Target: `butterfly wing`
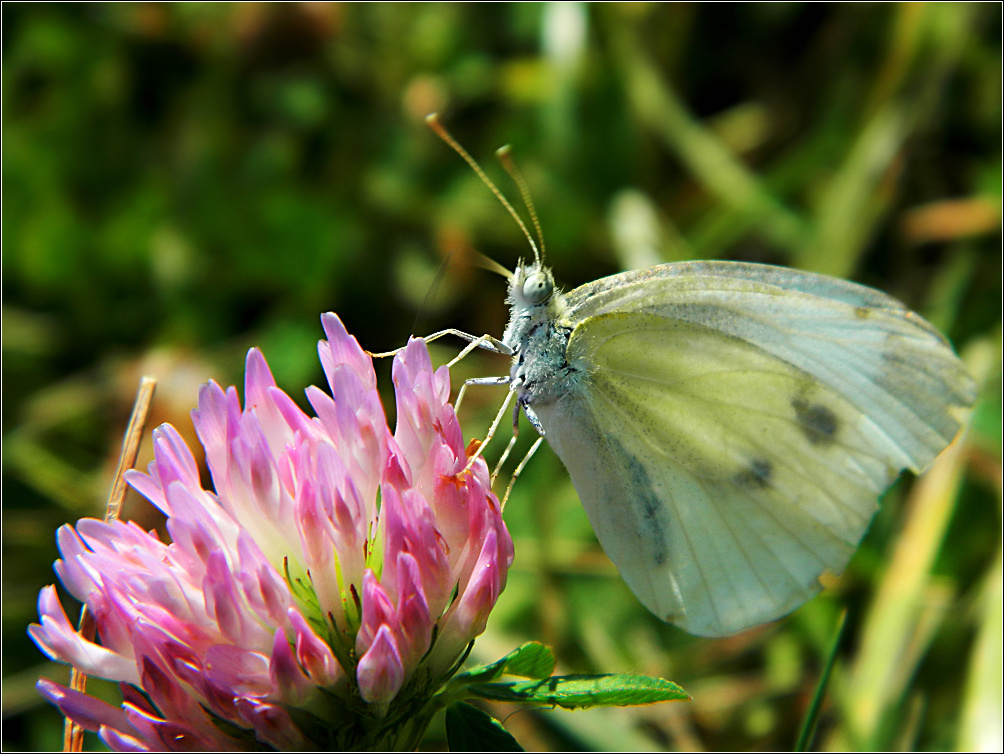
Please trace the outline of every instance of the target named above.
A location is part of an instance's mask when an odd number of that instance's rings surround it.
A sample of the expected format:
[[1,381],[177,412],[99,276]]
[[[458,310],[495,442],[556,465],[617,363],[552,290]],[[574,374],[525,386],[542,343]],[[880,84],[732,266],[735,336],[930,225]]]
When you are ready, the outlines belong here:
[[652,267],[605,278],[576,289],[566,297],[568,319],[587,329],[589,317],[616,312],[648,313],[698,325],[745,342],[808,373],[814,380],[852,398],[863,414],[871,418],[888,440],[883,446],[899,469],[923,470],[957,433],[961,408],[970,406],[975,398],[975,385],[941,334],[925,320],[888,295],[874,289],[822,275],[764,265],[729,262],[690,262]]
[[[533,406],[549,441],[567,467],[602,546],[640,600],[657,615],[697,635],[722,636],[780,617],[816,594],[823,571],[842,572],[875,512],[878,496],[903,468],[922,469],[951,439],[959,425],[951,409],[971,404],[974,386],[950,348],[928,324],[882,293],[827,278],[755,265],[703,264],[702,275],[631,273],[590,284],[605,289],[583,296],[580,289],[568,295],[572,317],[581,317],[565,349],[568,362],[583,369],[581,380],[554,402]],[[795,278],[796,285],[776,286],[749,272]]]

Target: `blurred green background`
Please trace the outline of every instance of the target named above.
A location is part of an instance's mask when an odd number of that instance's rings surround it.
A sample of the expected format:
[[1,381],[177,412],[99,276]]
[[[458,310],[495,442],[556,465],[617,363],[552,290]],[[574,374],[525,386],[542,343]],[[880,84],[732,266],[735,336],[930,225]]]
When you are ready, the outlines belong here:
[[[280,383],[302,404],[303,386],[322,381],[315,350],[321,311],[335,310],[364,346],[376,352],[444,327],[500,335],[507,319],[504,281],[471,265],[473,248],[511,268],[529,250],[514,223],[462,162],[425,127],[421,118],[433,109],[512,197],[517,195],[491,153],[510,142],[539,206],[550,264],[566,289],[618,270],[690,258],[729,258],[790,265],[854,279],[896,295],[947,333],[982,385],[970,432],[922,486],[904,478],[892,489],[848,571],[821,596],[783,621],[724,640],[695,639],[653,618],[634,600],[598,547],[563,469],[546,447],[528,467],[507,507],[517,560],[476,656],[491,660],[529,638],[553,645],[563,672],[642,672],[674,679],[694,701],[615,711],[516,713],[505,722],[525,747],[552,749],[792,749],[845,607],[849,615],[813,746],[824,749],[1001,749],[1001,4],[501,5],[3,4],[3,749],[58,748],[62,718],[33,691],[39,674],[66,682],[67,668],[48,663],[26,636],[39,588],[53,581],[54,530],[63,522],[101,513],[139,374],[160,378],[151,425],[170,420],[187,436],[199,383],[241,384],[244,351],[261,346]],[[461,417],[467,437],[482,436],[503,394],[485,387],[469,392]],[[508,371],[504,359],[475,353],[454,370],[454,381]],[[124,513],[153,527],[159,522],[137,496]],[[460,346],[440,342],[433,357],[445,363]],[[442,730],[432,729],[426,746],[443,746]]]

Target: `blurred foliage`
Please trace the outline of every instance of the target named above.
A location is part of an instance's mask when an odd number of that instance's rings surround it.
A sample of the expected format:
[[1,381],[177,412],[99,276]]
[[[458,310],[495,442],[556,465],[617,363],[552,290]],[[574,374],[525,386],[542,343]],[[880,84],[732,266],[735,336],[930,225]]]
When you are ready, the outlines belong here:
[[[643,672],[680,682],[694,700],[633,710],[519,713],[505,723],[527,749],[784,749],[793,747],[845,606],[849,612],[813,743],[818,748],[1001,749],[1001,6],[997,4],[365,4],[3,4],[3,747],[8,750],[58,747],[60,717],[33,692],[39,674],[65,681],[66,669],[48,664],[25,635],[39,587],[53,580],[54,530],[62,522],[100,513],[138,375],[153,372],[160,380],[152,424],[168,420],[192,437],[188,413],[204,380],[240,381],[243,350],[260,345],[282,385],[301,401],[303,385],[322,380],[314,351],[320,311],[336,310],[366,349],[385,350],[444,327],[500,334],[506,321],[503,281],[471,266],[473,247],[511,268],[528,245],[477,178],[421,122],[434,109],[511,196],[511,185],[489,155],[510,142],[540,208],[549,262],[566,289],[626,267],[691,258],[730,258],[786,264],[843,276],[889,291],[947,332],[984,387],[968,435],[922,484],[897,483],[848,570],[826,593],[781,622],[721,641],[695,640],[641,609],[598,548],[566,475],[548,449],[533,458],[506,509],[518,552],[510,583],[475,653],[492,660],[532,637],[554,646],[562,672]],[[481,435],[502,396],[487,388],[470,392],[461,417],[469,436]],[[454,370],[454,380],[506,371],[504,360],[475,353]],[[125,512],[150,527],[160,522],[134,497]],[[433,353],[445,363],[457,347],[441,342]],[[429,733],[432,748],[445,742],[442,728]]]

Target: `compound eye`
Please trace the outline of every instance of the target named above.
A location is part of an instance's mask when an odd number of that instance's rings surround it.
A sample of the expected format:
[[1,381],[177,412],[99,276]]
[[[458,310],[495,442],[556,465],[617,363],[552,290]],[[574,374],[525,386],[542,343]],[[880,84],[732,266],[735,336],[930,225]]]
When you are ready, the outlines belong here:
[[523,297],[528,304],[537,304],[544,301],[551,295],[553,288],[553,284],[547,275],[542,272],[534,272],[527,277],[523,285],[522,292]]

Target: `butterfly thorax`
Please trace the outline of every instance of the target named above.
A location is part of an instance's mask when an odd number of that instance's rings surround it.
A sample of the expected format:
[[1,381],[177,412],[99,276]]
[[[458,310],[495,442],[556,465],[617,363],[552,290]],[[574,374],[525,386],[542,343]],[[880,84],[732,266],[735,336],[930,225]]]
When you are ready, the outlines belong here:
[[581,378],[581,370],[566,361],[566,350],[572,327],[565,314],[567,309],[562,294],[554,289],[553,278],[549,270],[536,263],[531,265],[520,264],[510,283],[509,302],[511,309],[511,316],[502,341],[514,351],[510,375],[513,388],[517,393],[522,404],[530,406],[550,402],[569,391],[570,384]]

